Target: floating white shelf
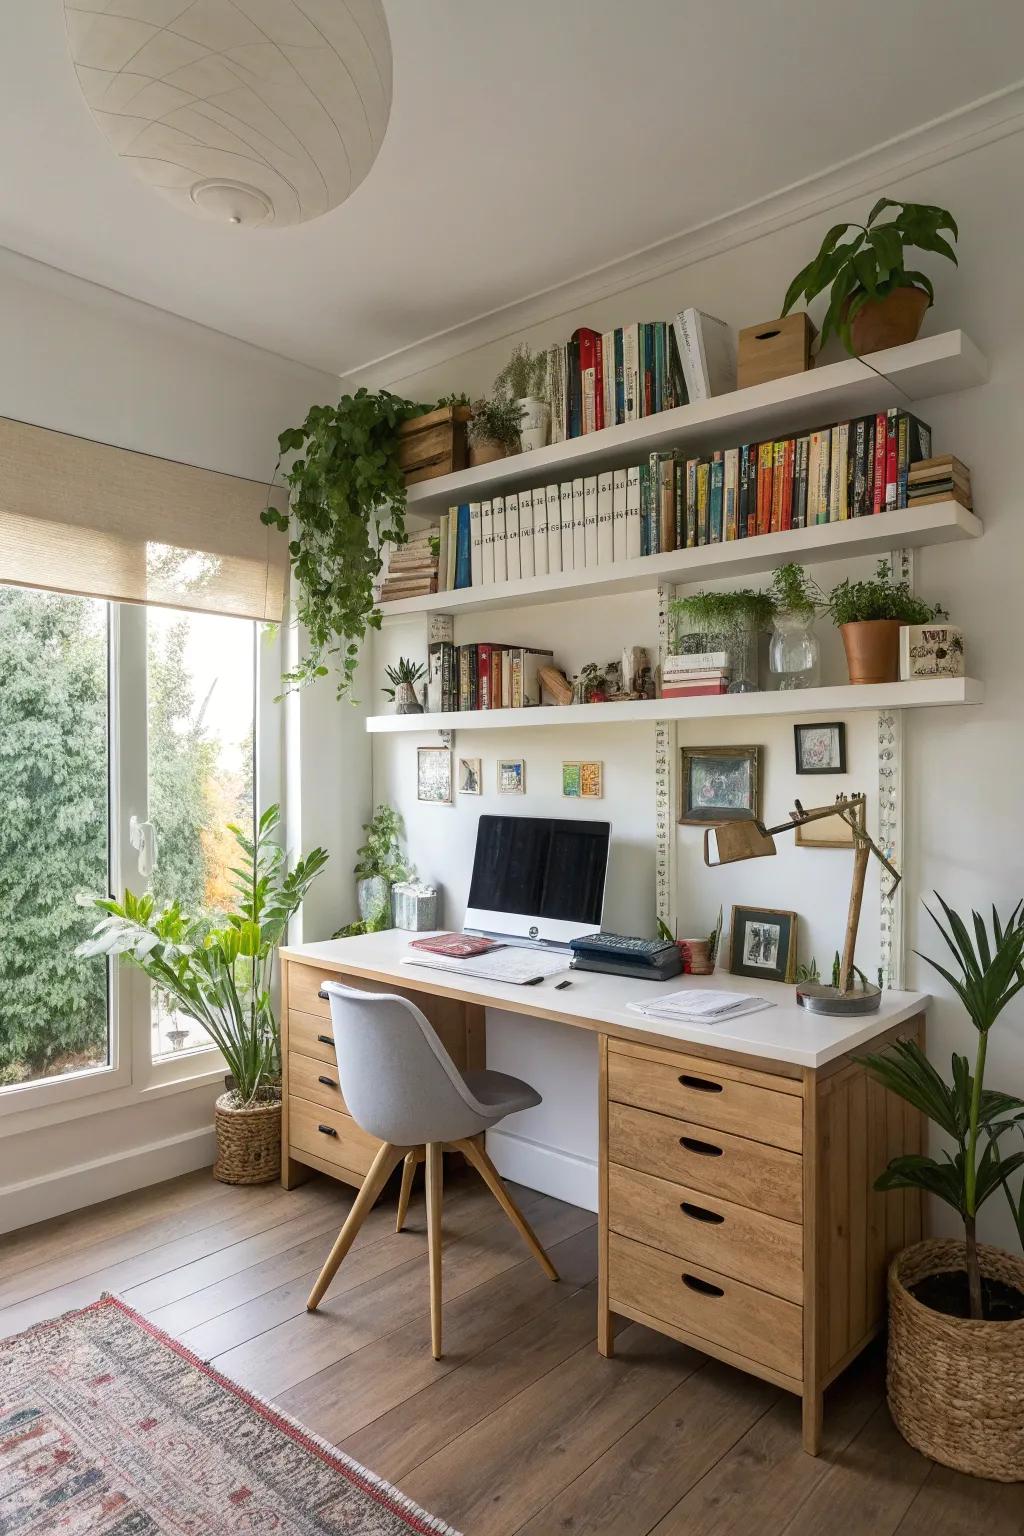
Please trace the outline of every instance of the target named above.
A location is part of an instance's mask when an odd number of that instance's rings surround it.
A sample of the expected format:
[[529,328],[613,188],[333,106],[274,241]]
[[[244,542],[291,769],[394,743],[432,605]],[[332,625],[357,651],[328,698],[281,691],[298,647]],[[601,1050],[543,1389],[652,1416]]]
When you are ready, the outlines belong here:
[[436,516],[453,504],[489,497],[510,488],[531,488],[554,480],[636,462],[652,451],[689,446],[701,452],[768,438],[928,397],[984,383],[988,372],[986,360],[963,331],[955,330],[856,359],[852,358],[658,414],[537,450],[418,483],[408,489],[407,504],[411,512]]
[[455,615],[655,589],[662,583],[679,584],[742,576],[773,569],[788,560],[808,563],[881,554],[896,548],[917,547],[976,538],[983,532],[980,518],[951,499],[924,506],[896,509],[874,516],[756,536],[751,538],[632,559],[617,565],[397,600],[380,605],[385,624],[430,612]]
[[431,714],[371,716],[365,722],[369,733],[418,733],[515,728],[519,729],[654,722],[659,720],[801,715],[844,715],[853,711],[979,704],[984,699],[983,683],[971,678],[928,678],[896,683],[854,686],[849,684],[801,690],[595,704],[435,713]]

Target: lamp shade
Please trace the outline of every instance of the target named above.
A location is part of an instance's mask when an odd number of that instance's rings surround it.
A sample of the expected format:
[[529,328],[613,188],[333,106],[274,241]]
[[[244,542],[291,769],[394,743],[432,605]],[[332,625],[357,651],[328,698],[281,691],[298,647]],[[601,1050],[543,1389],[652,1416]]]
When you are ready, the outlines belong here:
[[380,0],[65,0],[68,41],[79,83],[94,118],[115,152],[136,174],[185,211],[217,222],[277,228],[308,221],[341,204],[367,175],[383,142],[392,101],[392,57],[388,28]]

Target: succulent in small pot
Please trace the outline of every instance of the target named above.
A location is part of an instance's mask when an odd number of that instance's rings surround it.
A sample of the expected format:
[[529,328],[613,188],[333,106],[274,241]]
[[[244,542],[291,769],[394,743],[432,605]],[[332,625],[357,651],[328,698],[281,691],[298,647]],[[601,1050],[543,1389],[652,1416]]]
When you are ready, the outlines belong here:
[[827,607],[834,624],[840,631],[846,654],[850,683],[859,685],[897,681],[899,668],[899,630],[903,625],[928,623],[948,616],[940,605],[929,604],[914,596],[908,581],[895,581],[887,561],[879,560],[874,578],[857,582],[845,579],[833,588],[827,599]]
[[521,451],[520,429],[522,418],[522,406],[517,400],[495,397],[489,400],[481,399],[474,402],[472,416],[468,424],[470,465],[486,464]]
[[[958,240],[958,227],[951,213],[936,206],[901,202],[882,197],[875,203],[864,225],[847,221],[830,227],[815,258],[793,280],[784,299],[783,316],[802,298],[809,302],[830,287],[829,304],[821,330],[821,345],[835,332],[848,352],[856,356],[913,341],[919,332],[926,310],[934,301],[933,285],[927,275],[904,265],[908,247],[936,253],[957,264],[956,252],[941,230]],[[898,211],[886,222],[875,222],[887,208]],[[850,230],[856,231],[849,240],[842,239]]]
[[384,669],[389,684],[381,690],[389,700],[394,703],[397,714],[417,714],[423,712],[423,706],[416,694],[416,687],[427,675],[425,665],[402,656],[395,665],[389,665]]
[[551,408],[546,394],[548,365],[546,353],[534,354],[526,343],[519,343],[514,349],[508,361],[495,380],[494,391],[495,398],[515,401],[521,407],[520,424],[521,450],[528,451],[545,446],[550,432]]

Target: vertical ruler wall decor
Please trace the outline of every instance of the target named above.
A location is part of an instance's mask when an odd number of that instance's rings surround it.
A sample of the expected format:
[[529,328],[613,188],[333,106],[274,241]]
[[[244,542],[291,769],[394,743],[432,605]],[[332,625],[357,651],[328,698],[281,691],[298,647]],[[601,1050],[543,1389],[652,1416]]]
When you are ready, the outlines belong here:
[[[676,932],[676,877],[677,734],[676,722],[663,720],[656,723],[655,734],[655,844],[656,912],[672,933]],[[658,635],[658,678],[660,683],[661,670],[674,645],[673,622],[669,606],[675,594],[675,587],[662,585],[658,589],[659,630]]]
[[[904,731],[903,710],[879,711],[877,722],[877,743],[879,844],[892,863],[903,875],[903,747]],[[888,883],[883,880],[880,901],[879,953],[882,985],[900,989],[904,984],[903,909],[905,882],[901,882],[894,893],[888,894]],[[898,549],[891,552],[889,562],[893,579],[914,584],[914,558],[912,549]]]

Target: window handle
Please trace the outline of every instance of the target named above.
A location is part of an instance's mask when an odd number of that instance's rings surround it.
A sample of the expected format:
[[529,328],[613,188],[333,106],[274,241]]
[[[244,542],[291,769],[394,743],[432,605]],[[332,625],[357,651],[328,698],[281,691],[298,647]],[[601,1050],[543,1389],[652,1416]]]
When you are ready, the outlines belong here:
[[155,825],[150,821],[141,821],[133,814],[129,822],[129,843],[138,853],[137,867],[139,875],[145,879],[150,877],[157,867],[158,847]]

